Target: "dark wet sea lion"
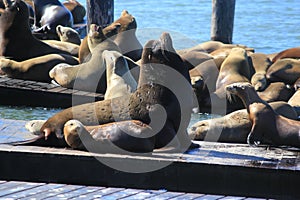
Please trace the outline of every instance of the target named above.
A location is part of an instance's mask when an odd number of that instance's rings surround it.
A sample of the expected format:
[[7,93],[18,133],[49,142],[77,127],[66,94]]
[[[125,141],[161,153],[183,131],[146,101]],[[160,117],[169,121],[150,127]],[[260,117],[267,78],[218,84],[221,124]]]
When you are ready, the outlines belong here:
[[12,3],[10,0],[4,0],[6,8],[1,14],[0,19],[0,56],[4,56],[17,61],[22,61],[39,56],[50,54],[69,54],[69,53],[49,46],[41,41],[37,40],[32,34],[28,21],[29,17],[28,7],[23,1],[17,0]]
[[89,126],[85,127],[80,121],[76,120],[71,120],[66,122],[64,126],[64,137],[68,145],[75,149],[88,150],[94,152],[110,152],[121,153],[125,151],[134,152],[152,152],[155,146],[155,140],[154,136],[155,134],[150,126],[139,121],[135,120],[124,121],[108,123],[103,125],[95,126]]
[[49,33],[56,34],[56,27],[59,25],[71,27],[73,26],[73,18],[71,12],[58,0],[33,0],[34,4],[34,8],[35,20],[34,25],[35,27],[34,32],[41,33]]
[[67,63],[71,65],[74,65],[78,64],[78,60],[72,56],[60,54],[50,54],[48,55],[42,56],[30,59],[20,62],[4,58],[0,58],[0,69],[4,72],[5,72],[8,77],[13,78],[21,79],[25,80],[29,80],[45,82],[51,82],[52,79],[51,79],[49,75],[49,71],[56,65],[60,63]]
[[252,127],[247,139],[247,143],[251,145],[255,144],[256,145],[260,143],[276,145],[277,146],[287,146],[300,147],[300,121],[289,119],[285,117],[280,115],[273,110],[271,106],[260,98],[251,84],[241,82],[243,83],[237,83],[230,85],[226,88],[229,92],[238,96],[242,99],[249,115]]
[[[187,134],[186,129],[189,123],[192,110],[192,90],[188,70],[180,57],[175,51],[173,47],[171,38],[169,34],[163,33],[160,40],[149,41],[145,46],[143,51],[142,62],[140,73],[140,77],[137,91],[129,96],[124,96],[117,98],[100,101],[93,103],[78,105],[64,110],[50,117],[40,129],[46,138],[54,132],[58,137],[62,137],[62,132],[64,125],[68,120],[75,119],[79,120],[85,125],[92,125],[105,124],[110,122],[121,121],[130,119],[139,120],[149,125],[157,134],[155,137],[156,148],[163,147],[170,143],[171,146],[176,148],[180,145],[181,149],[186,149],[190,147],[191,142]],[[178,84],[174,84],[174,78]],[[169,88],[165,87],[164,85],[171,87]]]

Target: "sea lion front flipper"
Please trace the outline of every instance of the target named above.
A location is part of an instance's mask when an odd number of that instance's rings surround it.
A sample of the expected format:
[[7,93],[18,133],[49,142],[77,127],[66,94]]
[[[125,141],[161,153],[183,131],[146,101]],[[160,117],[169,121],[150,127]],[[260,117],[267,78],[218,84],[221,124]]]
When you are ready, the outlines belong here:
[[250,132],[247,138],[247,141],[248,145],[253,146],[257,146],[259,145],[261,141],[259,141],[263,138],[259,138],[256,131],[255,132],[256,128],[255,129],[256,125],[254,124],[253,124]]

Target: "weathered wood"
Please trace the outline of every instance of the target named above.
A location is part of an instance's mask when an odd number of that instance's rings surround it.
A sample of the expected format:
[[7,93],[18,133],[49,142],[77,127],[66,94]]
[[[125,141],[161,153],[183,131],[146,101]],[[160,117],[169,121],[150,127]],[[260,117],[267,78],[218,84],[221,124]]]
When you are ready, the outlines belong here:
[[220,41],[227,44],[231,44],[232,40],[234,24],[235,1],[236,0],[212,0],[212,7],[211,28],[211,40],[218,41]]
[[105,27],[113,22],[114,18],[113,19],[114,11],[114,0],[86,0],[87,14],[87,32],[88,32],[90,24],[96,24],[100,26]]
[[0,105],[23,106],[37,106],[55,108],[64,108],[84,103],[97,101],[99,100],[103,100],[104,96],[103,94],[87,92],[64,88],[56,85],[47,83],[32,81],[27,81],[9,78],[4,76],[0,76]]

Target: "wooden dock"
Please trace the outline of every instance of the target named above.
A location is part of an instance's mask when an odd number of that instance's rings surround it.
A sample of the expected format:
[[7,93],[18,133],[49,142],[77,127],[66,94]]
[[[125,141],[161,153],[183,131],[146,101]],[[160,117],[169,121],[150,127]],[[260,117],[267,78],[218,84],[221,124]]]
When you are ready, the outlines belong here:
[[[14,146],[4,144],[0,145],[0,180],[11,181],[28,181],[32,182],[74,185],[94,186],[119,188],[135,189],[139,191],[152,190],[165,190],[169,192],[173,192],[179,196],[188,193],[219,195],[221,199],[226,196],[273,198],[288,199],[300,199],[299,187],[300,183],[300,151],[295,149],[268,147],[249,147],[248,145],[204,142],[200,142],[201,148],[183,154],[175,153],[152,152],[152,154],[142,155],[101,154],[62,148],[31,146]],[[5,120],[0,118],[0,143],[18,141],[32,137],[24,128],[25,121]],[[139,170],[145,167],[154,167],[160,164],[166,164],[166,167],[153,171],[138,173],[133,173],[119,170],[112,166],[116,166]]]
[[0,105],[24,106],[41,107],[60,108],[64,108],[79,104],[101,100],[104,98],[103,94],[82,91],[64,88],[54,84],[39,82],[16,79],[9,78],[5,76],[0,76]]
[[101,187],[77,185],[70,185],[64,184],[28,182],[12,181],[0,181],[0,198],[5,199],[50,199],[56,200],[63,199],[84,199],[82,200],[99,199],[112,200],[117,199],[130,200],[134,199],[136,200],[153,199],[166,200],[164,199],[175,200],[220,200],[249,200],[254,198],[238,197],[234,196],[212,195],[192,193],[172,192],[163,189],[159,190],[145,190],[126,188],[105,187]]

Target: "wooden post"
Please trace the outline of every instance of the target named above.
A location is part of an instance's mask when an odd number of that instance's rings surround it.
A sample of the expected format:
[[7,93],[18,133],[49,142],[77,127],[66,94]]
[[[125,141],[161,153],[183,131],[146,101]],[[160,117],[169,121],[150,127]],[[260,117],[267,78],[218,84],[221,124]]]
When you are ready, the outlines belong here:
[[86,0],[87,14],[87,32],[88,32],[90,24],[96,24],[103,27],[103,28],[112,23],[114,19],[113,20],[114,12],[114,0]]
[[211,40],[218,41],[220,41],[227,44],[231,44],[232,42],[233,29],[234,21],[235,4],[235,0],[212,0],[212,8],[211,29]]

